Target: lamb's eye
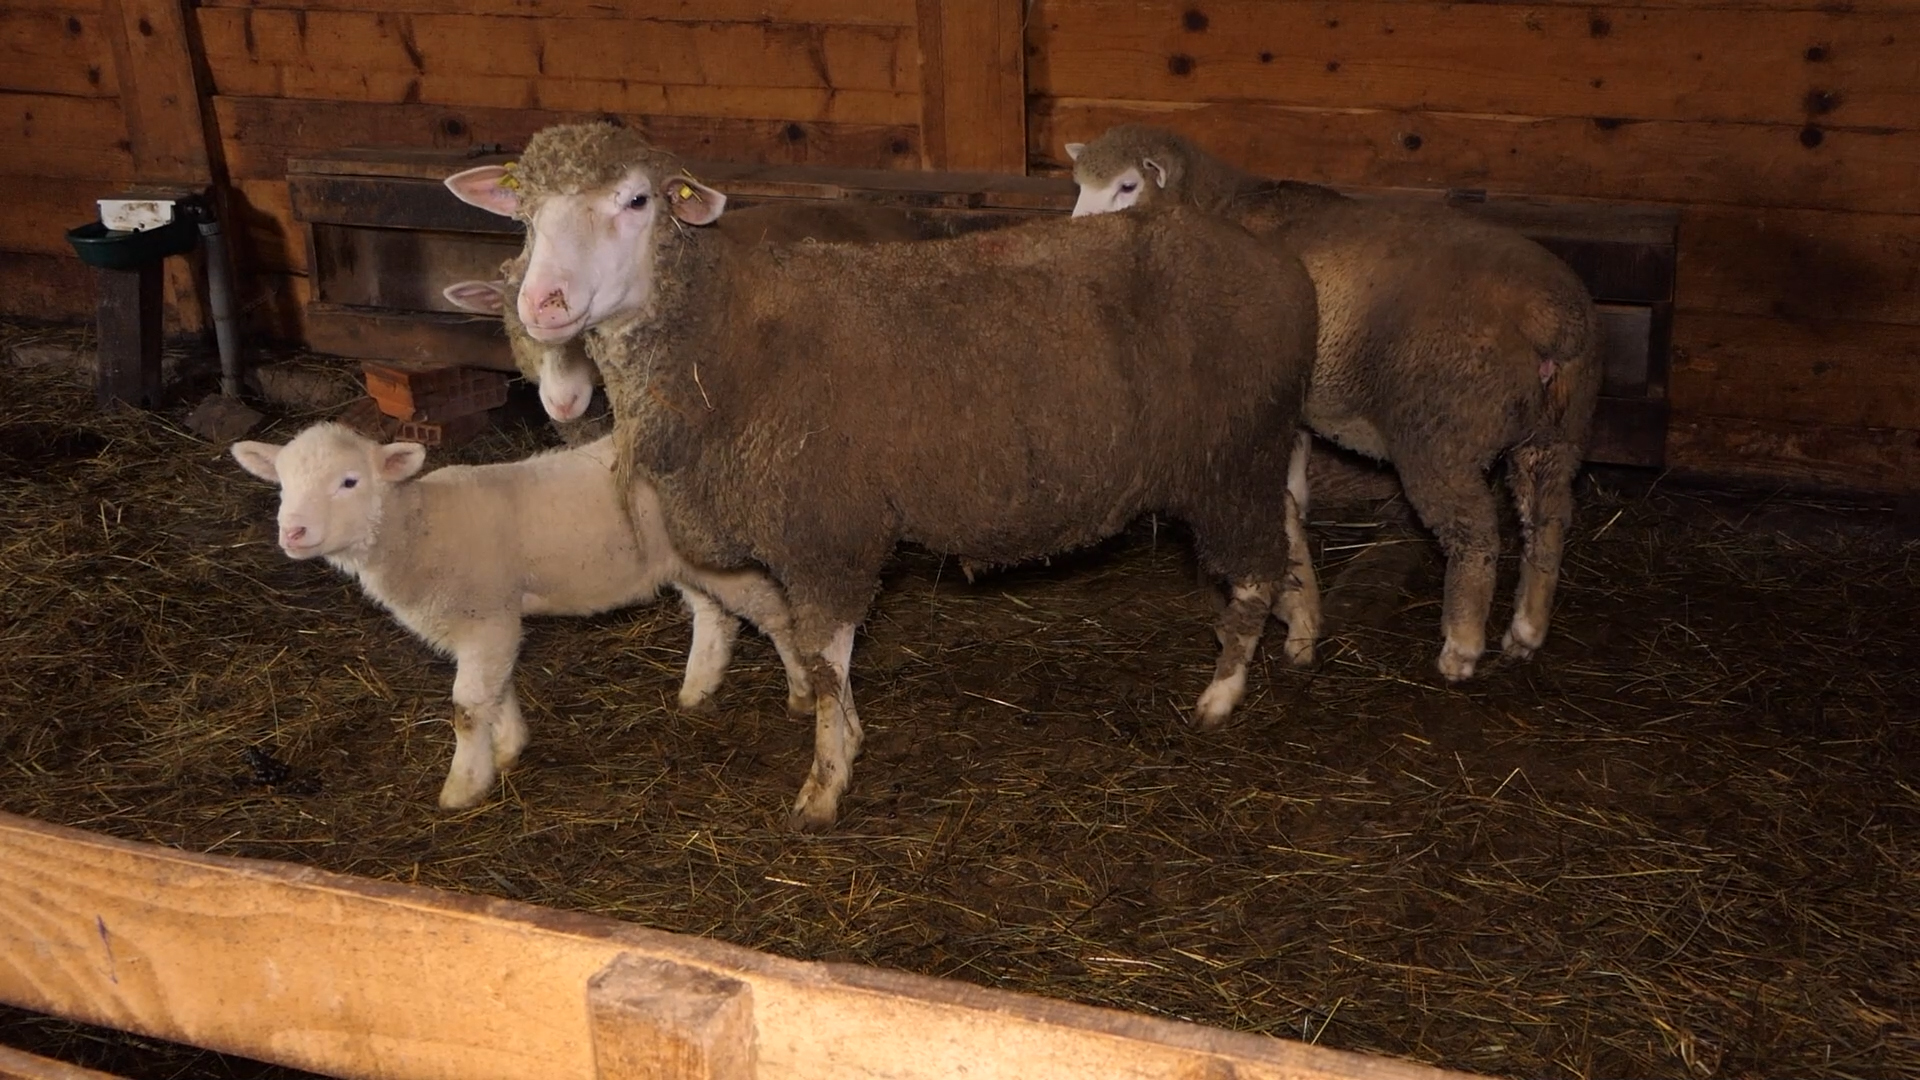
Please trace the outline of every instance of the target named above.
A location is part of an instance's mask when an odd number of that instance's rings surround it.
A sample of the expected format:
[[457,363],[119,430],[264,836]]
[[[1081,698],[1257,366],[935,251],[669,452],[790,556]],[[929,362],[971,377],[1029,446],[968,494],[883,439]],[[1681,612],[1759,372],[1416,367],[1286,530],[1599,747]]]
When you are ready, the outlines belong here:
[[1135,181],[1126,181],[1119,185],[1118,189],[1121,194],[1132,194],[1137,188],[1139,184]]
[[628,209],[638,210],[643,208],[646,204],[648,200],[648,195],[644,193],[640,193],[635,195],[629,199],[626,205]]
[[347,476],[341,482],[341,489],[348,490],[355,488],[358,482],[357,478],[352,476]]

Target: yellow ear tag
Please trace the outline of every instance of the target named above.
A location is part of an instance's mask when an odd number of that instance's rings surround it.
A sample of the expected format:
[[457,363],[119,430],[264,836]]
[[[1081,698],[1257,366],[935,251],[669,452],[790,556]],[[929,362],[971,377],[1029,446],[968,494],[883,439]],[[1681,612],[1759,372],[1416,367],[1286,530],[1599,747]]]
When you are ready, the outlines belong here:
[[694,189],[688,184],[682,183],[676,193],[678,198],[684,201],[690,199],[694,196]]
[[520,189],[520,183],[514,171],[518,162],[508,162],[503,166],[505,173],[498,182],[498,186],[511,190],[516,190]]

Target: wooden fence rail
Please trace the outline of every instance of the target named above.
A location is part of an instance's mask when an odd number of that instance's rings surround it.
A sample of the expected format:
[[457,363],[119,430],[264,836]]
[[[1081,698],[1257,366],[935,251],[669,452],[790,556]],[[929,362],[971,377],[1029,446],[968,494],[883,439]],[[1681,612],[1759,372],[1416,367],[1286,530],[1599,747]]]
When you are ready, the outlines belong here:
[[1183,1080],[1441,1080],[1462,1075],[1395,1061],[860,966],[792,961],[713,941],[516,903],[343,876],[285,864],[189,854],[0,814],[0,1001],[24,1008],[342,1077],[441,1080],[523,1077],[792,1078]]

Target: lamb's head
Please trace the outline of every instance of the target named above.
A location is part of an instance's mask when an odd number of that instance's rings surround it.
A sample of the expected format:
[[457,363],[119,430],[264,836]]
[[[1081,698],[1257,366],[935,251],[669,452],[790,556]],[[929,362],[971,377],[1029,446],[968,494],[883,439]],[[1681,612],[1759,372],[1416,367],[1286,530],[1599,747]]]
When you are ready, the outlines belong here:
[[564,421],[576,419],[584,414],[592,400],[595,369],[590,361],[566,344],[548,345],[533,340],[518,317],[514,300],[526,267],[526,252],[501,266],[502,279],[487,281],[472,280],[454,283],[443,289],[443,296],[460,309],[501,316],[513,359],[522,375],[538,386],[543,407],[552,418]]
[[526,222],[528,266],[517,297],[517,312],[530,338],[542,343],[560,344],[609,319],[644,312],[653,294],[655,260],[662,233],[680,223],[705,226],[720,217],[726,197],[687,176],[674,156],[651,146],[635,132],[605,122],[552,126],[535,134],[518,161],[508,166],[481,166],[449,177],[445,184],[465,202]]
[[1073,177],[1080,190],[1072,216],[1112,212],[1169,198],[1180,199],[1193,152],[1189,143],[1171,131],[1144,125],[1117,125],[1089,143],[1068,142],[1064,147],[1074,164]]
[[325,556],[349,557],[374,540],[389,488],[416,475],[425,460],[425,448],[417,443],[378,444],[337,423],[324,422],[305,429],[286,445],[249,441],[234,443],[230,450],[246,471],[281,488],[278,516],[279,544],[288,556],[297,560]]

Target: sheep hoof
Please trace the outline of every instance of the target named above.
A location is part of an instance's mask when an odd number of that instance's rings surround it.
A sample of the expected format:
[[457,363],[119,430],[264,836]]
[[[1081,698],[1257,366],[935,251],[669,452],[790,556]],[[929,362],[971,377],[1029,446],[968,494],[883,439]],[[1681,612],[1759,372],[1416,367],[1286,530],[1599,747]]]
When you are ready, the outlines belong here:
[[1313,666],[1316,660],[1316,644],[1314,638],[1310,635],[1296,641],[1291,635],[1284,645],[1283,652],[1288,665],[1297,668],[1305,668]]
[[797,802],[789,817],[789,827],[792,831],[807,833],[825,833],[834,826],[837,815],[837,802],[820,797],[809,802],[804,793],[801,800]]
[[482,802],[492,785],[490,781],[485,784],[480,784],[471,779],[450,775],[442,788],[438,802],[441,809],[452,811],[468,809]]
[[1203,691],[1196,706],[1193,725],[1199,730],[1206,731],[1217,729],[1226,721],[1243,695],[1246,681],[1245,670],[1241,669],[1230,676],[1216,680]]
[[812,719],[816,712],[816,700],[812,694],[804,694],[790,693],[787,699],[786,708],[791,717]]
[[1529,660],[1543,643],[1546,635],[1544,629],[1535,627],[1523,617],[1516,616],[1502,640],[1502,650],[1507,657],[1517,660]]
[[678,709],[684,713],[696,715],[712,715],[718,712],[718,708],[711,693],[690,691],[683,689],[679,692],[677,699]]
[[1470,678],[1474,675],[1479,656],[1478,652],[1469,653],[1450,642],[1444,646],[1437,663],[1438,671],[1448,683],[1457,683]]

